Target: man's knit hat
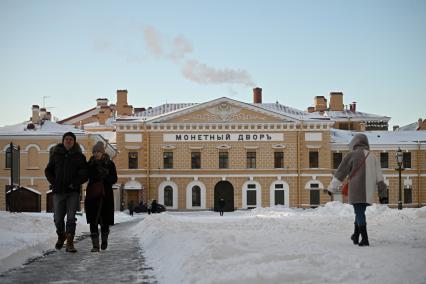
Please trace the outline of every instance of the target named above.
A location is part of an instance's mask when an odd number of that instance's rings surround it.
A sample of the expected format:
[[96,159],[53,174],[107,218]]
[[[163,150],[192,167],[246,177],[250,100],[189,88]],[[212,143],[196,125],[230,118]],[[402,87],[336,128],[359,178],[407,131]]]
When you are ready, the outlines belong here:
[[74,133],[70,132],[67,132],[63,135],[62,140],[62,144],[64,141],[65,137],[66,137],[68,136],[73,138],[74,142],[76,142],[76,137]]

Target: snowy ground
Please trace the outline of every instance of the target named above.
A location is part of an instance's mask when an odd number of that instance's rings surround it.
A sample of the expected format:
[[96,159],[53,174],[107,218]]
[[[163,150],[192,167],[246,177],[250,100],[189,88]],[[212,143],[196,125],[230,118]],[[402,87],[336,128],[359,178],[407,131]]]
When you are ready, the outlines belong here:
[[198,212],[188,213],[172,212],[148,216],[133,229],[144,249],[147,265],[153,267],[156,278],[160,283],[426,283],[426,208],[397,210],[378,205],[370,206],[367,211],[367,220],[371,247],[359,247],[352,244],[349,238],[353,228],[353,211],[351,205],[332,202],[323,207],[308,210],[279,208],[269,208],[227,213],[222,217],[213,212]]
[[[144,219],[129,229],[139,239],[147,266],[154,268],[153,275],[159,283],[343,283],[426,283],[426,208],[397,210],[375,204],[367,209],[367,219],[371,247],[362,247],[354,246],[349,239],[353,229],[353,212],[351,206],[337,202],[332,202],[316,209],[290,209],[277,207],[227,213],[222,217],[213,212],[172,212],[150,215],[142,214],[131,217],[123,213],[116,213],[116,222],[123,222],[137,218]],[[43,251],[52,249],[56,239],[52,215],[48,213],[16,213],[0,212],[0,273],[24,262],[30,257],[39,256]],[[83,216],[78,216],[77,233],[87,232],[89,229]]]
[[[25,262],[30,258],[37,257],[43,254],[43,252],[53,248],[57,238],[53,221],[53,213],[11,213],[0,210],[0,273],[17,266]],[[89,227],[86,223],[85,215],[81,216],[77,216],[77,223],[76,234],[77,236],[85,232],[89,232]],[[133,218],[121,212],[115,213],[115,222],[118,223],[127,221]]]

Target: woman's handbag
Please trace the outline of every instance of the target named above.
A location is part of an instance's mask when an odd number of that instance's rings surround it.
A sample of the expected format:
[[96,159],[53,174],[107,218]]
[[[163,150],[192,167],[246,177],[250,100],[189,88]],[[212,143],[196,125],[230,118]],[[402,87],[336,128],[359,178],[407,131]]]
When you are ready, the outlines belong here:
[[349,177],[347,181],[343,184],[342,189],[342,193],[344,196],[348,196],[349,189],[349,185],[350,179],[354,177],[359,169],[362,167],[365,162],[365,161],[368,156],[370,152],[368,152],[366,156],[365,156],[363,160],[360,164],[355,170]]
[[86,199],[90,200],[97,199],[101,199],[104,195],[104,186],[102,181],[97,181],[88,185],[86,191]]

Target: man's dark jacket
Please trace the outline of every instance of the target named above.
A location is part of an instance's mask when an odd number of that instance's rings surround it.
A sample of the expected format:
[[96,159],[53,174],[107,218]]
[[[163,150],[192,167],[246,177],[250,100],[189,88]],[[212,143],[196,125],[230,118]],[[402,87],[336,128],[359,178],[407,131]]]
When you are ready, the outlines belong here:
[[73,191],[78,192],[80,191],[80,186],[87,181],[87,164],[85,156],[83,155],[80,147],[76,141],[73,147],[68,151],[67,151],[62,143],[56,145],[53,149],[50,156],[48,165],[45,170],[45,175],[52,187],[52,191],[58,193],[64,193]]

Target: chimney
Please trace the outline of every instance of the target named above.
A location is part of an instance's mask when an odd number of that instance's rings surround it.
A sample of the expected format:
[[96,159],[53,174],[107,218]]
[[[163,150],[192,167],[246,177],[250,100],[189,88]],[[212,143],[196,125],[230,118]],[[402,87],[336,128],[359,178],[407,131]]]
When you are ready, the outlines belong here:
[[344,110],[343,99],[343,93],[341,92],[330,92],[330,102],[329,107],[330,111],[342,111]]
[[40,120],[45,120],[46,115],[47,111],[46,113],[46,108],[40,108],[40,110],[39,114]]
[[97,106],[108,106],[108,99],[106,98],[99,98],[95,101],[97,102]]
[[33,124],[38,124],[40,122],[39,111],[39,106],[37,105],[33,105],[32,108],[32,115],[31,120]]
[[417,130],[426,130],[426,119],[424,120],[421,118],[419,118],[418,121],[418,125]]
[[256,87],[257,88],[253,88],[253,104],[261,104],[262,102],[262,88]]
[[117,115],[119,116],[126,115],[128,116],[133,115],[133,107],[127,103],[127,90],[117,90],[117,100],[116,107]]
[[326,110],[327,108],[327,101],[324,96],[315,96],[314,100],[315,110],[316,111],[322,112]]
[[128,91],[126,90],[117,90],[117,101],[116,105],[121,107],[122,106],[128,105],[127,100],[127,95]]
[[352,102],[352,104],[350,104],[350,111],[352,112],[356,112],[356,102]]
[[399,126],[398,125],[394,125],[393,127],[393,131],[398,131],[399,130]]
[[308,109],[308,113],[312,113],[315,112],[315,108],[311,106],[312,107],[308,107],[307,111]]

